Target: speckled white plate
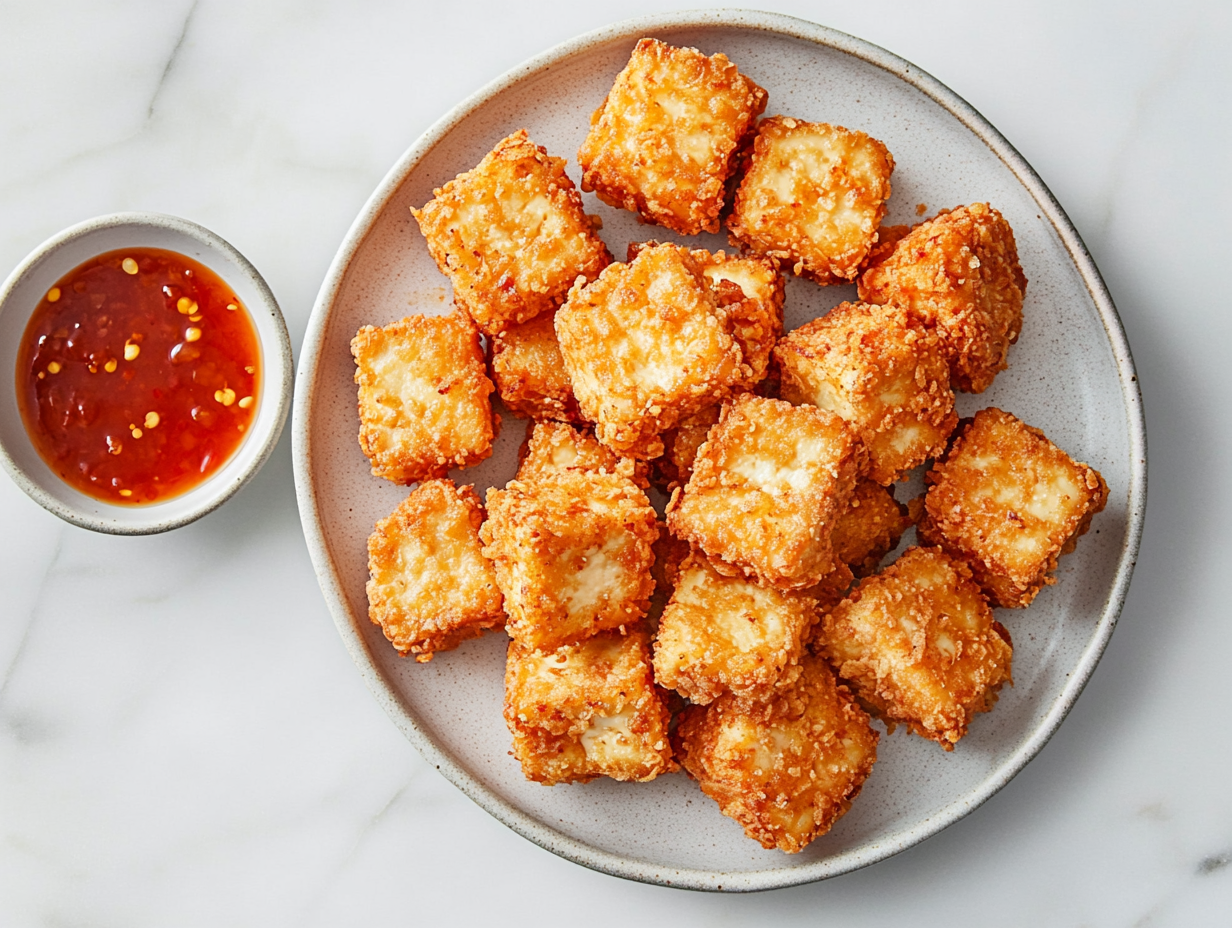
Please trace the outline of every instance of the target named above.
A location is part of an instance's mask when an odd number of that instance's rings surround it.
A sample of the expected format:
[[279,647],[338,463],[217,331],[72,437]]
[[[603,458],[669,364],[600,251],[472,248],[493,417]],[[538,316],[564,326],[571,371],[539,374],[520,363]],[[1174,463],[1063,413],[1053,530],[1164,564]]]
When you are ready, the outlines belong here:
[[[627,878],[698,889],[756,890],[818,880],[873,863],[923,840],[970,812],[1002,787],[1039,751],[1072,706],[1105,647],[1123,602],[1139,540],[1145,501],[1145,432],[1132,360],[1115,308],[1079,236],[1042,182],[1004,138],[955,94],[904,60],[858,39],[789,17],[738,10],[664,15],[622,23],[565,43],[522,65],[458,105],[412,145],[373,194],[344,240],[321,290],[301,354],[293,421],[296,487],[311,555],[341,636],[374,694],[406,735],[441,772],[490,813],[532,841],[578,863]],[[861,128],[886,143],[896,159],[889,221],[915,221],[917,203],[936,208],[989,200],[1013,223],[1028,284],[1023,332],[995,386],[979,397],[960,396],[960,414],[997,404],[1041,428],[1060,446],[1103,472],[1112,493],[1106,510],[1031,609],[999,614],[1014,636],[1015,684],[952,753],[902,731],[881,741],[878,763],[854,807],[830,833],[794,857],[760,849],[681,773],[640,785],[604,781],[548,788],[525,781],[513,757],[501,713],[505,637],[491,634],[422,665],[400,658],[366,616],[366,536],[408,491],[371,476],[359,448],[349,341],[359,326],[448,309],[449,285],[432,262],[408,208],[426,203],[435,187],[476,164],[497,140],[522,126],[554,155],[568,157],[570,174],[592,110],[600,103],[639,36],[726,54],[770,93],[767,111]],[[484,491],[511,478],[524,423],[509,416],[492,459],[453,476]],[[789,329],[854,296],[854,287],[824,287],[790,278],[785,308]],[[674,236],[585,196],[587,210],[603,216],[603,237],[618,258],[630,241]],[[716,235],[693,239],[713,249],[724,244]]]

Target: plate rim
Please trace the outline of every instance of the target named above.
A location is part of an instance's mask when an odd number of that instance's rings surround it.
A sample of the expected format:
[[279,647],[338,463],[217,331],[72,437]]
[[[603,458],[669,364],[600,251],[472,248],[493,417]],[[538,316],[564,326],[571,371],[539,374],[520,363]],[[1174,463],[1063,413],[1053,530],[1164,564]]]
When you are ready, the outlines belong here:
[[[604,873],[644,883],[698,890],[748,892],[805,884],[851,872],[893,856],[956,823],[992,797],[1035,757],[1060,726],[1086,685],[1106,647],[1123,607],[1138,554],[1145,516],[1147,481],[1147,449],[1144,411],[1134,361],[1119,314],[1090,253],[1059,202],[1017,149],[963,98],[916,65],[866,40],[786,14],[728,8],[660,13],[630,18],[590,31],[552,47],[502,74],[452,107],[411,144],[376,187],[349,228],[322,282],[301,346],[292,415],[292,453],[297,502],[308,550],[323,596],[346,647],[374,697],[421,755],[471,800],[519,835],[563,858]],[[1126,414],[1131,455],[1126,534],[1103,612],[1067,682],[1033,732],[974,790],[886,842],[861,847],[803,866],[736,871],[668,867],[602,850],[553,829],[490,790],[418,724],[410,707],[378,671],[376,661],[350,612],[320,518],[313,485],[308,413],[312,403],[328,316],[350,264],[379,215],[412,170],[450,131],[503,91],[597,45],[663,30],[709,26],[745,28],[793,38],[848,54],[901,79],[933,100],[976,136],[1002,161],[1041,209],[1069,255],[1095,305],[1113,353]]]

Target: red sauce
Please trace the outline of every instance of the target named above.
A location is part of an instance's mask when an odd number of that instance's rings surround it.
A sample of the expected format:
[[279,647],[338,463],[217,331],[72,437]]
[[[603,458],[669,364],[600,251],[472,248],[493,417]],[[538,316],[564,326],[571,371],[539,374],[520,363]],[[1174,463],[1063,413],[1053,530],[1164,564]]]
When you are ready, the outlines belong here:
[[17,392],[24,423],[40,455],[71,487],[111,503],[146,504],[185,493],[209,477],[234,453],[248,433],[258,404],[260,349],[253,323],[232,289],[208,268],[179,253],[149,248],[132,248],[100,255],[70,271],[43,297],[28,323],[18,355]]

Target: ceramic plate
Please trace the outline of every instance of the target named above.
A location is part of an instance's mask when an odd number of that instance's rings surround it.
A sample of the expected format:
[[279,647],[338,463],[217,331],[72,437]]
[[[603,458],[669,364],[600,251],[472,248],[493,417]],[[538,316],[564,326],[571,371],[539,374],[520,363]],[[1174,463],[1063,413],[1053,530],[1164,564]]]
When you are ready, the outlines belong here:
[[[524,64],[458,105],[414,143],[373,194],[343,242],[318,297],[301,355],[293,423],[298,498],[310,552],[341,635],[373,693],[416,747],[474,801],[526,838],[578,863],[623,877],[697,889],[750,890],[797,884],[843,873],[890,856],[941,830],[987,800],[1038,752],[1072,706],[1108,641],[1129,582],[1145,505],[1145,435],[1132,359],[1115,308],[1075,230],[1041,181],[1011,146],[958,96],[907,62],[853,37],[787,17],[749,11],[669,14],[622,23],[568,42]],[[575,155],[594,111],[642,35],[725,54],[770,94],[767,111],[858,128],[885,142],[896,159],[888,222],[917,222],[917,203],[929,210],[988,200],[1011,221],[1029,283],[1021,338],[1009,355],[1010,366],[984,395],[959,397],[960,415],[994,404],[1043,429],[1059,446],[1102,471],[1111,489],[1108,507],[1030,610],[998,614],[1014,635],[1014,684],[952,753],[901,731],[881,741],[878,763],[857,802],[833,830],[796,856],[762,850],[682,773],[639,785],[604,781],[548,788],[523,779],[502,718],[504,635],[489,635],[423,665],[400,658],[366,616],[366,536],[408,491],[372,476],[357,443],[356,395],[349,341],[362,324],[386,324],[409,313],[446,312],[451,294],[408,210],[431,199],[433,188],[475,165],[497,140],[522,126],[552,154],[569,158],[569,174],[579,183]],[[451,475],[483,492],[512,478],[525,423],[507,415],[495,454],[480,466]],[[854,296],[854,287],[827,287],[789,278],[785,312],[789,330]],[[584,195],[587,211],[603,217],[602,236],[618,258],[631,240],[679,238]],[[712,250],[726,244],[718,235],[691,239]]]

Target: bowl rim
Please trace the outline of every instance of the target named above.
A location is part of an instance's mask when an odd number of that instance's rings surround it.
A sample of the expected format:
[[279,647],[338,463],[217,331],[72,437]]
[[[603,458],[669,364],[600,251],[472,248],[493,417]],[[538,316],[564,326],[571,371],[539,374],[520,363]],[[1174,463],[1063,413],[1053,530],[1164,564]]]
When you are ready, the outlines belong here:
[[[307,327],[300,356],[292,420],[292,452],[297,499],[308,549],[324,598],[345,645],[374,697],[423,757],[475,803],[517,833],[552,853],[597,871],[640,882],[697,890],[737,892],[760,891],[814,882],[871,865],[915,845],[965,817],[1003,788],[1043,747],[1064,720],[1084,688],[1109,641],[1126,598],[1141,539],[1147,496],[1147,448],[1144,412],[1133,357],[1114,302],[1081,236],[1044,182],[1011,143],[962,97],[914,64],[874,44],[839,31],[785,14],[731,8],[660,13],[627,19],[585,33],[542,52],[496,78],[451,108],[412,143],[375,189],[348,230],[323,281]],[[1113,354],[1125,409],[1131,454],[1125,535],[1110,590],[1099,620],[1068,681],[1035,730],[973,791],[885,843],[855,849],[803,866],[740,871],[675,868],[602,850],[551,828],[492,791],[420,726],[399,693],[381,675],[367,643],[352,619],[316,505],[308,411],[312,405],[329,310],[336,299],[351,262],[377,217],[420,160],[457,125],[507,88],[600,45],[665,30],[699,27],[741,28],[772,33],[842,52],[900,78],[946,110],[994,153],[1034,199],[1073,262],[1097,310]]]
[[[274,414],[263,434],[254,430],[246,440],[258,439],[257,452],[239,474],[222,479],[223,467],[197,487],[203,489],[217,482],[217,487],[183,515],[118,523],[82,512],[51,494],[15,460],[0,437],[0,463],[18,486],[39,505],[65,521],[87,530],[116,535],[148,535],[173,530],[199,519],[223,505],[258,472],[271,455],[284,428],[292,400],[294,366],[289,333],[278,302],[263,277],[241,252],[220,236],[198,223],[174,215],[145,211],[125,211],[97,216],[74,224],[46,239],[26,256],[0,285],[0,313],[4,312],[15,289],[63,246],[104,230],[127,227],[135,229],[152,228],[175,232],[194,239],[232,262],[257,292],[259,306],[245,305],[251,315],[262,311],[274,325],[274,344],[257,332],[262,351],[277,358],[282,374],[277,384],[266,379],[259,407],[274,403]],[[103,500],[94,501],[108,510],[138,511],[137,507],[120,507]],[[0,371],[5,378],[5,392],[9,391],[11,377]],[[268,371],[271,367],[267,360],[262,366]]]

